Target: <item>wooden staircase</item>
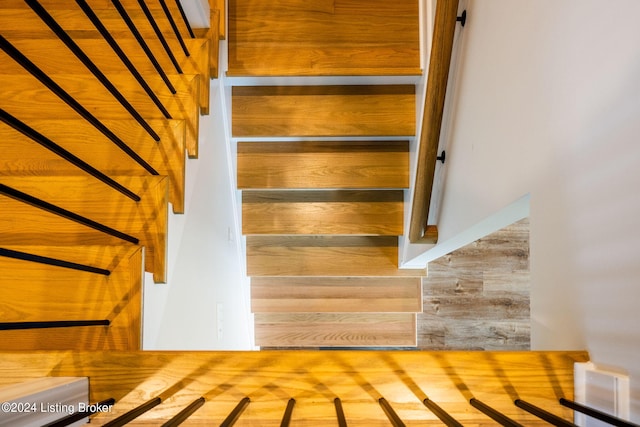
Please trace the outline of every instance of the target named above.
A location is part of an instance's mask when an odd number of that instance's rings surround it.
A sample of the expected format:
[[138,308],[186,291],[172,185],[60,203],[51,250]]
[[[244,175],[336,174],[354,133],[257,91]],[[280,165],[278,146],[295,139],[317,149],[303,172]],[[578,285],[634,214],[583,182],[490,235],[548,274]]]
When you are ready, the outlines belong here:
[[[91,0],[86,3],[126,57],[121,60],[97,26],[74,0],[43,0],[35,1],[7,0],[0,5],[0,32],[3,48],[0,52],[0,153],[0,324],[0,350],[137,350],[141,348],[143,287],[144,271],[152,273],[155,282],[166,281],[168,205],[177,213],[184,213],[185,156],[198,157],[199,114],[209,114],[209,80],[218,74],[218,40],[226,35],[220,25],[224,2],[212,1],[210,29],[194,29],[192,38],[175,2],[166,2],[185,46],[185,52],[159,2],[148,2],[149,11],[168,47],[166,51],[137,1],[119,1],[144,42],[140,44],[113,1]],[[54,322],[107,321],[108,325],[69,328]],[[55,23],[50,25],[36,12],[41,6]],[[67,37],[81,50],[77,55],[62,41]],[[96,76],[82,60],[84,54],[99,71]],[[67,36],[54,33],[55,25],[61,28]],[[152,56],[146,54],[141,44],[148,46]],[[109,82],[103,85],[100,74]],[[117,101],[118,92],[125,102]]]
[[[396,3],[347,0],[338,2],[281,2],[267,6],[257,1],[230,1],[229,75],[249,77],[259,83],[261,77],[286,76],[277,87],[266,79],[264,85],[232,86],[232,134],[237,140],[237,184],[242,193],[242,227],[247,249],[247,273],[250,277],[256,344],[263,347],[383,347],[416,345],[416,313],[422,311],[421,278],[425,271],[398,269],[398,237],[404,233],[405,190],[409,187],[409,141],[416,133],[415,87],[411,84],[393,84],[393,76],[419,75],[418,4],[415,0]],[[305,76],[360,76],[356,84],[338,85],[316,79],[307,86]],[[368,76],[386,76],[391,84],[365,84]]]

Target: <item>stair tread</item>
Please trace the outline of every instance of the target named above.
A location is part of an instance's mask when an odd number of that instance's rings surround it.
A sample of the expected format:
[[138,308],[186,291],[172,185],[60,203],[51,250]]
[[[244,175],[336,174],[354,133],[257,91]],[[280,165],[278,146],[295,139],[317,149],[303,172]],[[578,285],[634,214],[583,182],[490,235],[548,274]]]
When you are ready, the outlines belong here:
[[399,235],[403,234],[404,197],[403,190],[323,190],[305,191],[301,190],[285,191],[265,191],[245,190],[242,194],[242,212],[243,234],[314,234]]
[[[172,204],[174,213],[184,213],[185,160],[184,121],[178,120],[167,121],[149,120],[150,125],[160,134],[161,140],[158,144],[133,120],[104,120],[104,124],[115,133],[160,174],[168,176],[171,181],[169,199]],[[110,176],[148,176],[148,172],[139,165],[125,153],[87,122],[81,119],[27,119],[26,124],[93,167]],[[0,160],[0,176],[41,176],[64,175],[87,175],[84,171],[36,143],[21,133],[7,126],[0,126],[0,150],[3,154]]]
[[[56,117],[60,119],[77,119],[81,117],[46,87],[30,75],[12,75],[0,74],[0,96],[3,100],[3,108],[23,121],[41,118],[41,110],[56,111]],[[189,155],[197,156],[198,133],[199,128],[198,93],[199,75],[182,75],[176,86],[178,92],[174,95],[165,91],[166,87],[160,78],[149,78],[148,83],[152,89],[157,90],[156,94],[173,119],[184,119],[186,123],[186,144]],[[132,117],[102,85],[98,80],[81,75],[67,74],[57,74],[49,76],[69,93],[86,109],[100,120],[132,119]],[[146,119],[166,120],[166,118],[131,75],[122,74],[113,83],[140,114]]]
[[251,296],[252,312],[355,312],[422,312],[422,290],[420,277],[260,277],[254,277],[251,281]]
[[232,136],[237,137],[262,137],[297,136],[301,137],[336,136],[410,136],[415,134],[415,85],[362,85],[356,86],[236,86],[232,87]]
[[381,346],[416,346],[416,315],[412,313],[255,313],[254,322],[256,345],[274,347],[303,347],[334,346],[353,347],[364,346],[368,347]]
[[108,277],[91,273],[8,258],[0,257],[0,311],[4,322],[31,321],[79,320],[98,320],[107,319],[111,321],[110,327],[57,328],[51,329],[2,331],[1,350],[51,350],[55,349],[82,350],[137,350],[141,348],[142,306],[144,248],[129,246],[39,246],[2,245],[6,248],[108,269],[112,272]]
[[230,0],[229,5],[229,30],[234,36],[229,43],[229,74],[253,76],[314,75],[351,75],[420,74],[419,19],[418,1],[413,0],[390,2],[378,0],[365,3],[346,0],[341,2],[327,1],[306,2],[300,1],[274,2],[265,3],[257,0]]
[[237,174],[238,188],[246,189],[323,188],[407,188],[409,184],[409,143],[405,141],[361,141],[249,142],[239,141],[237,148]]
[[408,270],[398,269],[398,237],[384,236],[247,236],[247,275],[252,276],[423,276],[425,270]]
[[[90,72],[70,50],[59,39],[32,39],[23,38],[10,41],[19,51],[33,62],[48,75],[64,73],[90,75]],[[85,54],[93,61],[97,68],[109,78],[118,78],[120,74],[129,73],[128,69],[104,39],[94,39],[80,38],[75,41]],[[211,77],[210,70],[209,39],[186,39],[185,43],[192,54],[188,57],[182,55],[176,59],[185,74],[199,74],[203,82],[208,82]],[[156,79],[159,75],[155,68],[135,39],[119,38],[118,44],[136,69],[146,79]],[[155,53],[156,59],[172,84],[179,84],[180,79],[175,68],[167,55],[162,55]],[[20,65],[11,60],[0,62],[0,74],[11,74],[23,71]],[[208,113],[210,84],[201,84],[200,89],[200,95],[199,102],[201,109]],[[148,44],[152,52],[159,52],[162,47],[157,40],[149,40]],[[56,51],[56,55],[50,55],[52,51]]]
[[[145,260],[147,272],[153,272],[155,281],[162,282],[166,281],[167,231],[167,178],[159,176],[137,177],[111,177],[141,197],[141,201],[136,202],[119,193],[92,177],[78,176],[28,177],[2,176],[2,183],[17,190],[137,238],[147,249]],[[94,244],[122,244],[124,241],[73,221],[2,195],[3,209],[0,213],[0,245],[63,245]]]

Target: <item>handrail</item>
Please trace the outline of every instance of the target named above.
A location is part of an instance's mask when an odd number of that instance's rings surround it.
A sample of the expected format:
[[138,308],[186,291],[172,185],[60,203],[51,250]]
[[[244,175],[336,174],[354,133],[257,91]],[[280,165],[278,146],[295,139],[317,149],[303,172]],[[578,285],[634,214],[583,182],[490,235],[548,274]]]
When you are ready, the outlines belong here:
[[166,4],[165,0],[158,0],[173,30],[180,45],[183,50],[184,54],[188,57],[190,56],[188,49],[173,18],[171,12]]
[[138,30],[135,24],[129,16],[126,10],[121,4],[120,0],[111,0],[114,6],[138,43],[143,50],[171,93],[175,95],[177,92],[175,88],[172,84],[167,75],[157,60],[155,56]]
[[175,0],[179,11],[185,25],[188,31],[191,38],[195,38],[195,35],[191,27],[190,23],[182,6],[180,0]]
[[135,244],[139,244],[139,239],[92,220],[60,207],[0,183],[0,193],[24,203],[31,205],[56,215],[73,221],[101,232]]
[[144,0],[137,0],[142,10],[153,29],[158,39],[162,45],[165,51],[179,74],[184,74],[176,59],[161,31],[154,19],[152,14]]
[[5,52],[30,73],[81,116],[115,144],[130,157],[150,173],[154,176],[160,174],[143,159],[113,132],[84,107],[60,86],[56,83],[0,34],[0,47]]
[[71,153],[60,146],[1,108],[0,109],[0,120],[42,146],[46,148],[72,164],[113,188],[122,194],[137,202],[141,200],[140,196],[120,184],[105,174],[101,172]]
[[109,326],[111,321],[104,319],[106,320],[84,320],[62,321],[43,321],[21,322],[0,322],[0,331],[7,330],[20,330],[37,329],[60,328],[78,327],[97,326]]
[[145,130],[155,141],[160,141],[160,137],[151,127],[148,123],[126,98],[100,70],[84,52],[46,10],[37,0],[24,0],[31,8],[71,51],[89,70],[129,113]]
[[43,264],[87,272],[108,276],[112,273],[109,270],[72,262],[62,260],[23,252],[0,247],[0,256]]
[[194,412],[204,405],[205,401],[205,397],[200,397],[194,401],[190,404],[169,420],[162,425],[162,427],[177,427],[190,417]]
[[136,68],[101,21],[85,0],[76,0],[76,2],[85,14],[93,24],[133,76],[147,94],[152,101],[159,109],[166,119],[172,119],[171,115],[162,103],[151,87],[150,87]]
[[438,146],[441,130],[447,84],[452,53],[453,42],[457,19],[458,0],[438,1],[436,7],[434,28],[427,82],[424,111],[419,142],[417,167],[409,233],[409,242],[414,243],[437,243],[437,227],[427,224],[436,164],[438,155]]

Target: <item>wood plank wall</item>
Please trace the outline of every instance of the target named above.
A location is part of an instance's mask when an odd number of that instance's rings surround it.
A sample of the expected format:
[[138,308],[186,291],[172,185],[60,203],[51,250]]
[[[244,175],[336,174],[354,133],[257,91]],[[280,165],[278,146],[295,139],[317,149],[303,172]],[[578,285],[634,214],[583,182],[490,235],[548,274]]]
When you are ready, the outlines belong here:
[[157,426],[203,395],[207,402],[189,419],[188,426],[218,425],[243,397],[248,396],[252,401],[235,426],[278,426],[289,397],[297,400],[291,425],[302,426],[337,425],[333,398],[341,397],[348,426],[388,426],[389,422],[376,400],[382,396],[388,401],[408,426],[442,425],[423,405],[422,399],[429,397],[467,426],[494,426],[494,422],[470,406],[467,401],[473,396],[529,427],[547,425],[513,404],[515,397],[527,400],[569,420],[573,412],[557,403],[559,397],[573,398],[573,363],[589,360],[586,352],[431,352],[409,351],[400,352],[378,351],[265,351],[257,352],[71,352],[0,353],[0,386],[45,376],[89,376],[91,386],[91,401],[97,401],[111,397],[117,400],[112,412],[98,414],[91,422],[98,426],[158,395],[164,402],[135,421],[134,425]]

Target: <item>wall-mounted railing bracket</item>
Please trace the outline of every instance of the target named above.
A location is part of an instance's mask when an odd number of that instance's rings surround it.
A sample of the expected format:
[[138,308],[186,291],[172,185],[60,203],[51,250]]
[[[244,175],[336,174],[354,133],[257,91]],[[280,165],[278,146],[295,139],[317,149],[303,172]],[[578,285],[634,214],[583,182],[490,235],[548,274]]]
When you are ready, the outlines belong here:
[[464,27],[466,23],[467,15],[466,9],[465,11],[464,9],[461,15],[457,17],[456,21],[459,22],[460,22],[461,26]]

